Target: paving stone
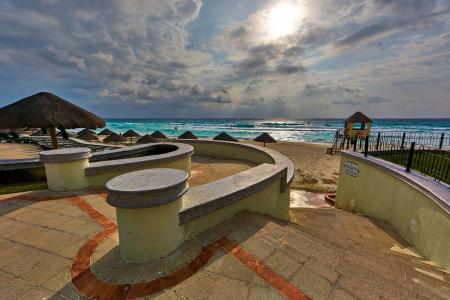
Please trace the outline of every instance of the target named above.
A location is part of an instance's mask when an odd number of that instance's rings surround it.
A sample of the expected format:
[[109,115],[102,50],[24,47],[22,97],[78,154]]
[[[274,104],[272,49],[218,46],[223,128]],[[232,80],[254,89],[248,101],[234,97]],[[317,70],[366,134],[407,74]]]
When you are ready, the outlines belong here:
[[358,299],[353,296],[349,294],[343,290],[338,288],[339,289],[334,289],[331,293],[328,299],[333,300],[349,300]]
[[341,260],[336,268],[337,272],[359,282],[360,283],[369,288],[376,291],[385,297],[390,298],[410,298],[408,299],[414,298],[418,295],[405,288],[400,288],[399,284],[398,284],[393,281],[389,280],[382,276],[374,272],[347,259]]
[[34,238],[26,239],[25,242],[30,245],[37,248],[46,250],[53,253],[69,258],[73,258],[83,244],[85,243],[86,239],[75,235],[50,229],[45,230],[39,229],[35,234]]
[[238,244],[240,244],[244,242],[253,236],[255,234],[250,234],[246,231],[243,229],[239,228],[229,233],[225,236],[234,242]]
[[22,295],[23,295],[28,291],[35,287],[29,283],[13,276],[0,271],[0,294],[2,300],[13,300],[20,299]]
[[380,294],[366,287],[362,284],[360,283],[356,280],[351,279],[344,276],[340,276],[337,282],[337,286],[343,289],[343,290],[349,294],[353,295],[360,299],[374,300],[382,298]]
[[1,267],[6,272],[14,275],[36,285],[51,278],[64,269],[69,269],[71,265],[71,260],[49,253],[36,249],[31,249],[28,253],[19,260],[12,262],[7,265]]
[[282,243],[278,248],[279,251],[281,251],[287,256],[295,260],[300,263],[304,263],[308,258],[308,256],[299,251],[285,243]]
[[308,269],[320,275],[328,280],[332,282],[335,282],[338,276],[338,274],[333,268],[328,265],[324,264],[321,262],[313,258],[309,258],[304,264],[303,266]]
[[52,291],[45,289],[41,287],[33,287],[23,295],[21,297],[22,299],[37,300],[54,299],[56,298],[52,295],[54,294]]
[[286,299],[284,296],[275,289],[270,288],[258,287],[254,287],[250,289],[250,294],[248,298],[250,300],[273,300],[280,299],[278,300]]
[[54,292],[57,292],[62,289],[68,284],[71,282],[70,269],[65,269],[46,281],[42,282],[41,285],[45,288]]
[[249,285],[239,280],[229,278],[221,276],[214,284],[211,290],[210,289],[211,294],[210,299],[246,299],[249,294]]
[[240,261],[235,257],[231,254],[227,254],[216,258],[213,256],[211,260],[212,262],[205,269],[205,270],[239,280],[246,282],[251,282],[253,277],[255,274]]
[[316,273],[306,268],[303,268],[289,281],[293,284],[308,296],[314,299],[326,299],[330,293],[333,287],[333,283]]
[[288,232],[281,240],[289,245],[294,248],[306,255],[306,256],[313,257],[318,260],[323,262],[323,263],[331,265],[335,259],[337,255],[335,252],[300,235],[292,232]]
[[[222,276],[208,272],[204,271],[205,272],[199,272],[195,274],[176,286],[165,291],[176,295],[183,299],[210,299],[211,293],[216,287],[214,286],[215,282],[219,280]],[[227,289],[231,287],[226,287]],[[225,297],[221,299],[226,299]],[[228,299],[233,299],[232,297]]]
[[34,226],[20,222],[14,221],[10,219],[5,218],[1,218],[0,223],[0,237],[7,239],[15,239],[13,238],[23,233],[27,232]]
[[277,245],[272,244],[265,240],[257,237],[252,237],[241,244],[239,245],[243,248],[256,258],[260,260],[264,260],[266,258],[275,251]]
[[15,243],[13,242],[7,241],[3,243],[5,244],[8,243],[9,247],[4,249],[0,251],[0,268],[2,268],[6,265],[10,264],[14,264],[15,262],[19,261],[25,256],[29,254],[32,250],[32,248],[30,247]]
[[282,276],[286,279],[290,279],[293,274],[299,270],[302,265],[295,260],[287,256],[281,251],[277,250],[277,251],[268,257],[264,262],[266,265],[278,274]]

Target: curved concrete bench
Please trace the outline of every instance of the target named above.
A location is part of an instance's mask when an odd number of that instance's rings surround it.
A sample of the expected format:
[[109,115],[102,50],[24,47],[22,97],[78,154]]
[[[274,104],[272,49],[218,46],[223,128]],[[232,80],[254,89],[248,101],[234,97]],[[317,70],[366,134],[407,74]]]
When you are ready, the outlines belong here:
[[286,186],[290,186],[293,180],[295,171],[293,163],[287,157],[272,149],[255,145],[235,142],[208,140],[183,139],[182,143],[188,144],[194,147],[196,155],[200,155],[211,156],[250,161],[257,164],[262,164],[264,163],[273,164],[287,168],[286,182]]
[[444,184],[435,182],[430,178],[415,172],[406,172],[401,166],[373,157],[364,157],[362,154],[350,151],[343,151],[341,155],[341,165],[335,206],[348,210],[361,212],[366,215],[386,221],[392,224],[403,238],[413,245],[418,252],[426,258],[431,260],[439,266],[450,270],[450,188]]
[[[90,148],[75,148],[44,151],[40,153],[40,157],[45,166],[49,188],[51,191],[68,191],[93,186],[103,185],[109,180],[117,176],[128,172],[152,168],[159,168],[163,167],[183,170],[190,173],[191,165],[191,156],[193,152],[193,147],[187,144],[173,143],[164,143],[165,147],[171,147],[167,153],[120,159],[115,159],[90,163]],[[148,144],[132,147],[125,149],[111,150],[101,156],[104,160],[108,157],[115,158],[132,155],[155,150],[159,144]]]
[[138,171],[121,175],[109,181],[106,185],[108,191],[107,202],[116,208],[117,220],[119,228],[119,244],[120,254],[125,260],[140,262],[164,256],[172,252],[187,239],[245,210],[259,212],[283,219],[289,219],[289,191],[281,192],[281,188],[286,181],[287,167],[270,164],[262,164],[256,167],[211,183],[196,187],[188,191],[187,180],[188,176],[186,172],[179,170],[160,168]]

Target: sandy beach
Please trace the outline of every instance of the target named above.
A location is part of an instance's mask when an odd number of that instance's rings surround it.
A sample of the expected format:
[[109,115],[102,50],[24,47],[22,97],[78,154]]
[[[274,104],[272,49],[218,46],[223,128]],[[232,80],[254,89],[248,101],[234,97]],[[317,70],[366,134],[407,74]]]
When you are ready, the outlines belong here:
[[[266,147],[276,150],[289,158],[294,163],[295,171],[294,181],[292,185],[292,189],[300,189],[315,192],[332,192],[336,191],[339,169],[339,156],[336,155],[332,156],[326,154],[326,150],[329,145],[325,144],[320,144],[297,142],[285,142],[281,141],[275,144],[266,144]],[[249,142],[249,143],[260,144],[262,143]]]
[[[293,161],[296,171],[292,188],[316,192],[332,192],[336,190],[339,167],[339,156],[331,156],[326,154],[327,144],[317,144],[297,142],[283,142],[281,141],[275,144],[267,144],[266,147],[273,149],[285,155]],[[0,143],[0,159],[14,159],[38,157],[38,153],[42,150],[34,145],[24,144]],[[245,143],[249,143],[260,144],[251,141],[245,141]]]
[[19,159],[32,158],[36,158],[39,156],[39,152],[43,150],[42,149],[36,145],[26,144],[4,143],[0,143],[0,159]]

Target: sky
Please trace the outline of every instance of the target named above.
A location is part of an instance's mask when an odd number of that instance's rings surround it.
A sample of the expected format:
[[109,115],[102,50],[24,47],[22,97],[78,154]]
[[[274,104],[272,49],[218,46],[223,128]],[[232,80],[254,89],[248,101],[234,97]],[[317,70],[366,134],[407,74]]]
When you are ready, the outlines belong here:
[[384,118],[417,117],[450,117],[450,0],[226,0],[126,0],[0,0],[0,107],[41,91],[49,91],[104,117],[162,118],[169,117],[310,118],[344,117],[356,111],[361,111],[372,117]]

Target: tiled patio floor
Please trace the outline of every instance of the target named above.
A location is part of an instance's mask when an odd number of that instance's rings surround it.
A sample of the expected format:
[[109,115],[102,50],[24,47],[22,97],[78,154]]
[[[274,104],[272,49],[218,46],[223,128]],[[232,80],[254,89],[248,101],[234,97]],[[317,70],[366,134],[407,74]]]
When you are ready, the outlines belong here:
[[31,192],[13,196],[0,196],[0,299],[83,299],[86,295],[103,299],[119,299],[143,297],[151,299],[321,299],[398,299],[409,298],[450,299],[450,275],[424,262],[407,249],[407,244],[387,224],[336,209],[291,209],[292,221],[299,224],[278,221],[266,216],[246,212],[207,231],[187,242],[169,257],[143,264],[128,263],[120,260],[117,250],[117,239],[114,212],[105,202],[105,194],[98,189],[75,193]]

